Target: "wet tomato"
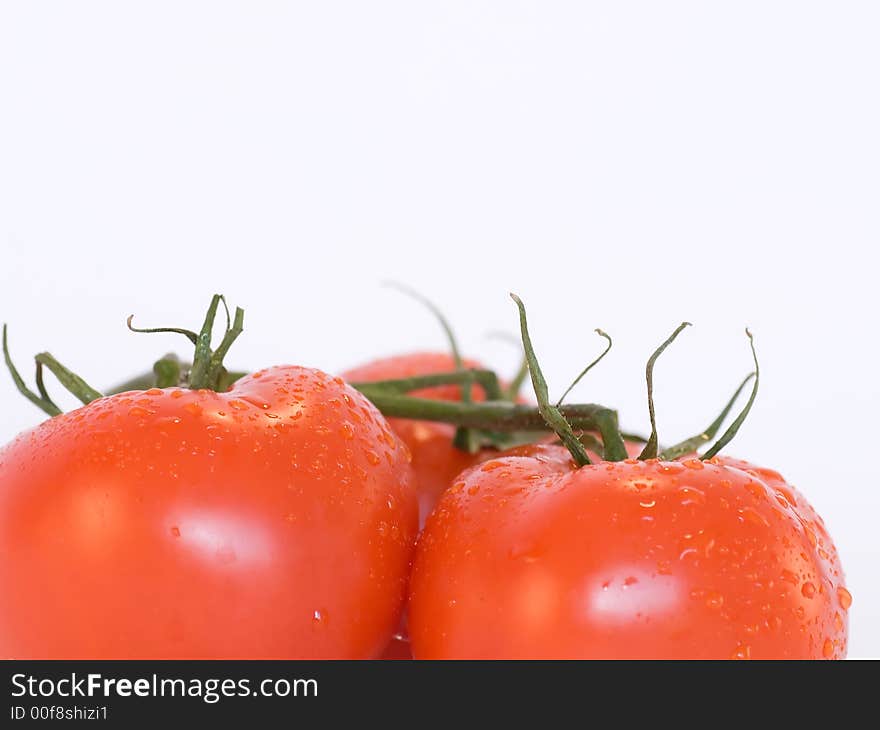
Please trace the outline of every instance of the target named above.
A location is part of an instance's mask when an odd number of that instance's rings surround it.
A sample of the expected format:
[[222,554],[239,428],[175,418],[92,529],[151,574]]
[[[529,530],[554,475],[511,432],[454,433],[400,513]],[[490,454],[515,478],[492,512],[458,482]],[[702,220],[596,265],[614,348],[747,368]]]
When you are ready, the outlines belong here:
[[129,392],[104,398],[43,423],[0,451],[0,584],[7,587],[0,598],[0,655],[19,658],[367,658],[379,655],[399,621],[417,526],[417,503],[407,451],[378,412],[358,391],[319,371],[292,366],[267,369],[241,379],[226,393],[176,388]]
[[[498,452],[491,449],[484,449],[473,455],[456,447],[453,442],[456,429],[452,425],[430,421],[403,419],[389,419],[392,428],[410,449],[419,501],[420,527],[424,523],[437,502],[456,476],[468,467],[489,458]],[[456,369],[455,357],[447,353],[421,352],[379,359],[348,371],[343,375],[349,382],[371,382],[450,372]],[[406,624],[403,620],[396,637],[388,645],[380,658],[386,659],[412,659]],[[415,391],[410,394],[417,397],[454,401],[460,400],[462,389],[456,385],[443,385]],[[478,385],[471,390],[472,400],[479,401],[485,400],[485,394]],[[482,364],[473,360],[464,360],[463,365],[468,368],[481,368]]]
[[466,471],[442,497],[420,537],[410,588],[409,628],[414,654],[419,659],[452,658],[840,658],[846,654],[848,594],[831,540],[810,506],[774,472],[730,459],[602,462],[577,468],[566,449],[548,444],[517,448]]
[[[449,424],[427,421],[391,418],[389,422],[394,430],[410,449],[419,499],[420,525],[424,523],[437,501],[456,476],[469,466],[483,460],[495,452],[488,450],[475,454],[468,453],[454,446],[455,427]],[[452,354],[424,352],[383,358],[352,369],[342,375],[350,382],[369,382],[451,372],[457,369]],[[461,399],[461,387],[456,385],[444,385],[411,392],[411,396],[441,400],[457,401]],[[482,389],[476,385],[472,390],[472,399],[479,402],[485,399]],[[480,363],[466,359],[463,364],[468,368],[481,368]]]

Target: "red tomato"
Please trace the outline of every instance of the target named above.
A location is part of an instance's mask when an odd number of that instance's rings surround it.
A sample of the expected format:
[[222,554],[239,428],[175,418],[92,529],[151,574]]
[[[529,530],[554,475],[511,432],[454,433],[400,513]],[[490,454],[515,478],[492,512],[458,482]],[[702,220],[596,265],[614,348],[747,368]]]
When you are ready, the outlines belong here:
[[813,526],[812,509],[788,487],[756,469],[744,470],[740,462],[694,460],[602,463],[576,468],[565,448],[557,446],[539,445],[518,448],[466,471],[444,495],[420,536],[410,585],[409,626],[414,655],[420,659],[451,658],[834,658],[846,655],[846,611],[851,600],[827,533]]
[[417,504],[407,452],[373,405],[342,381],[315,370],[289,366],[269,369],[241,379],[227,393],[171,389],[130,392],[104,398],[48,421],[0,451],[0,629],[0,656],[21,658],[367,658],[379,655],[399,621],[417,526]]
[[[456,476],[469,466],[483,460],[495,452],[491,450],[470,454],[455,447],[452,443],[456,428],[450,424],[404,419],[389,419],[392,428],[408,446],[412,455],[412,462],[419,499],[420,525],[424,523],[437,501]],[[451,372],[457,368],[451,354],[426,352],[390,357],[374,361],[347,371],[342,376],[350,382],[369,382]],[[459,401],[461,396],[461,386],[451,385],[430,388],[410,393],[414,396],[440,400]],[[478,402],[485,399],[482,389],[474,386],[471,399]],[[465,359],[464,366],[470,368],[481,368],[480,362]]]
[[[488,448],[476,454],[470,454],[455,447],[453,441],[456,430],[454,426],[437,422],[402,419],[388,419],[393,429],[407,445],[412,455],[412,462],[419,501],[420,527],[424,523],[440,497],[455,477],[468,467],[484,460],[497,452]],[[349,382],[371,382],[450,372],[456,369],[455,359],[448,353],[423,352],[380,359],[350,370],[343,375]],[[412,659],[405,621],[400,626],[398,637],[391,641],[382,654],[382,659]],[[443,400],[458,401],[461,397],[461,387],[452,385],[435,387],[413,392],[413,396]],[[486,399],[481,388],[475,387],[471,391],[473,400],[481,401]],[[469,368],[481,368],[482,364],[472,360],[464,360],[463,364]]]

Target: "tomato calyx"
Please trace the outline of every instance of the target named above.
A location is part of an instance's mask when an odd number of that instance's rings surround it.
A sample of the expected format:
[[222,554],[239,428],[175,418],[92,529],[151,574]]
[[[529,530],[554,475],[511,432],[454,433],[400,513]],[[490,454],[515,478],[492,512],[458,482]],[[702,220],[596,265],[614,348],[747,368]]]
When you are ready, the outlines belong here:
[[[713,439],[721,427],[747,384],[756,377],[756,373],[752,372],[743,380],[717,417],[708,427],[698,434],[664,449],[659,453],[658,458],[663,461],[670,461],[675,460],[687,454],[695,453],[701,447]],[[721,449],[717,449],[713,454],[705,453],[702,458],[707,459],[711,458]],[[628,436],[626,440],[631,440]]]
[[646,377],[648,400],[649,417],[651,425],[651,433],[638,459],[643,460],[656,458],[658,451],[658,436],[656,422],[655,407],[653,397],[653,372],[657,359],[685,328],[692,325],[688,322],[682,322],[673,332],[650,356],[646,366]]
[[[616,410],[596,403],[568,404],[562,402],[574,386],[609,353],[613,341],[604,331],[596,330],[607,342],[606,349],[583,370],[555,403],[550,400],[549,391],[529,334],[525,306],[518,296],[511,294],[518,309],[524,364],[511,387],[505,388],[493,370],[465,367],[449,324],[435,306],[419,294],[397,286],[432,310],[446,333],[457,369],[447,372],[389,380],[351,383],[387,417],[441,422],[457,426],[455,445],[471,453],[485,447],[503,449],[541,439],[549,431],[555,433],[578,467],[591,464],[590,453],[611,462],[629,459],[626,442],[644,442],[639,459],[671,460],[693,453],[714,439],[748,382],[754,383],[746,405],[725,432],[700,458],[709,460],[733,439],[750,411],[757,395],[760,373],[752,335],[746,329],[755,366],[714,421],[699,434],[660,450],[653,398],[653,372],[657,359],[689,323],[682,323],[647,360],[646,373],[651,434],[647,439],[621,431]],[[238,306],[232,316],[222,295],[213,296],[200,332],[175,327],[135,328],[132,316],[126,321],[130,330],[140,333],[175,333],[186,337],[195,348],[191,365],[171,354],[155,362],[152,372],[111,390],[110,394],[152,388],[183,387],[223,392],[246,373],[229,371],[222,362],[243,330],[244,311]],[[7,345],[7,332],[4,324],[2,345],[5,361],[19,392],[52,417],[62,412],[48,394],[44,382],[44,368],[49,370],[68,391],[85,404],[104,396],[46,352],[36,355],[36,393],[27,386],[12,362]],[[461,388],[461,401],[438,400],[409,395],[419,390],[452,384]],[[538,406],[516,403],[516,394],[526,375],[530,376]],[[212,348],[212,335],[217,312],[222,303],[227,318],[221,343]],[[472,396],[474,388],[481,388],[486,400],[475,400]]]
[[64,366],[48,352],[39,353],[35,357],[35,380],[38,393],[36,393],[28,387],[13,363],[8,348],[8,327],[4,323],[2,334],[2,347],[5,363],[19,392],[47,414],[53,416],[61,414],[62,410],[56,405],[47,392],[44,381],[44,367],[50,371],[67,390],[80,400],[84,405],[102,397],[101,393],[93,388],[80,377]]
[[[192,363],[183,363],[176,355],[170,354],[155,362],[151,375],[140,377],[112,390],[112,393],[151,388],[184,387],[195,390],[204,389],[224,392],[245,373],[228,371],[223,361],[237,338],[243,332],[244,310],[238,306],[232,316],[223,295],[214,294],[199,333],[177,327],[139,328],[132,326],[133,314],[127,318],[127,326],[131,331],[139,333],[176,333],[185,336],[195,347]],[[7,327],[4,323],[2,335],[2,348],[5,363],[19,392],[51,417],[63,412],[50,397],[44,383],[44,368],[49,370],[63,387],[85,405],[105,396],[47,352],[35,355],[35,380],[37,393],[29,388],[12,361],[8,346]],[[212,335],[217,312],[222,303],[226,316],[226,324],[223,338],[216,348],[212,348]]]
[[[187,387],[191,389],[205,389],[223,392],[245,373],[232,373],[225,368],[223,361],[231,347],[243,331],[244,310],[238,306],[231,317],[225,298],[221,295],[213,295],[200,333],[177,327],[137,328],[132,325],[133,315],[127,319],[127,326],[131,331],[139,333],[174,333],[184,335],[195,347],[192,363],[181,363],[176,356],[170,355],[155,362],[153,370],[155,378],[154,386],[159,388],[177,386]],[[215,319],[220,304],[222,304],[226,315],[226,324],[223,338],[215,350],[211,347]]]

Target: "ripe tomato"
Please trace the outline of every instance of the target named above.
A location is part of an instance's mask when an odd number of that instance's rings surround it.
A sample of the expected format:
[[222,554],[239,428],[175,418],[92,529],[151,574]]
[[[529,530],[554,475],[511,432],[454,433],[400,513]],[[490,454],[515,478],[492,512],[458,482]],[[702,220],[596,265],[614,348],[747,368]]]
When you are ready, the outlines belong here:
[[288,366],[268,369],[243,378],[226,393],[169,388],[116,394],[47,421],[0,451],[0,613],[0,654],[6,658],[367,658],[379,655],[399,621],[417,526],[417,504],[407,452],[372,404],[341,380],[312,369]]
[[801,497],[766,472],[736,461],[714,460],[604,462],[577,468],[564,447],[536,445],[518,448],[466,471],[443,496],[420,536],[410,585],[409,626],[415,658],[832,658],[846,655],[846,611],[851,600],[827,533],[813,526],[812,510]]
[[[470,454],[454,446],[455,426],[443,423],[402,419],[388,419],[392,428],[408,447],[412,455],[412,463],[418,495],[420,527],[424,523],[440,497],[457,475],[470,466],[484,460],[497,452],[486,448],[476,454]],[[457,368],[453,355],[446,353],[421,352],[380,359],[349,370],[342,375],[350,382],[371,382],[450,372]],[[381,659],[412,659],[405,619],[399,628],[398,636],[389,643],[382,654]],[[416,391],[410,394],[419,397],[455,401],[461,399],[461,386],[446,385]],[[482,401],[485,396],[481,388],[475,386],[470,393],[473,400]],[[472,360],[463,360],[466,368],[481,368],[481,364]]]
[[[442,423],[404,419],[389,419],[392,428],[408,447],[412,455],[412,462],[419,502],[420,526],[424,523],[437,501],[456,476],[466,468],[486,458],[494,452],[488,449],[476,454],[469,454],[453,445],[455,426]],[[348,382],[372,382],[451,372],[456,369],[454,358],[448,353],[423,352],[385,358],[349,370],[342,375]],[[461,386],[447,385],[424,389],[409,394],[418,397],[454,401],[461,400]],[[483,390],[477,386],[472,389],[472,398],[475,402],[484,400]],[[463,364],[468,368],[481,368],[480,363],[466,359]]]

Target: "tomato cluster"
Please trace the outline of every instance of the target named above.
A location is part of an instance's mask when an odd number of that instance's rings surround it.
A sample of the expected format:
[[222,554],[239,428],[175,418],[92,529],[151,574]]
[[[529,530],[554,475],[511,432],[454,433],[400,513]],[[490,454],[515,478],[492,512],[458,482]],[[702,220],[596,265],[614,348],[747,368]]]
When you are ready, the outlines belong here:
[[[821,519],[805,499],[775,471],[717,454],[701,459],[690,447],[664,453],[629,440],[618,459],[592,428],[579,448],[561,410],[547,403],[537,362],[529,360],[540,406],[501,404],[487,387],[442,376],[482,370],[480,364],[441,353],[418,353],[375,361],[335,377],[297,365],[267,368],[230,383],[221,359],[237,333],[228,324],[223,344],[213,351],[196,334],[194,364],[148,386],[101,397],[47,355],[38,357],[38,394],[28,390],[3,349],[18,388],[49,413],[56,413],[41,380],[44,365],[86,403],[70,413],[58,413],[0,450],[0,655],[19,658],[729,658],[843,658],[847,648],[847,610],[851,602],[837,552]],[[533,425],[538,411],[560,438],[531,429],[512,446],[479,418],[503,431],[513,417]],[[358,384],[401,383],[409,378],[416,387],[384,399]],[[466,450],[456,437],[456,428],[472,427],[479,438]]]

